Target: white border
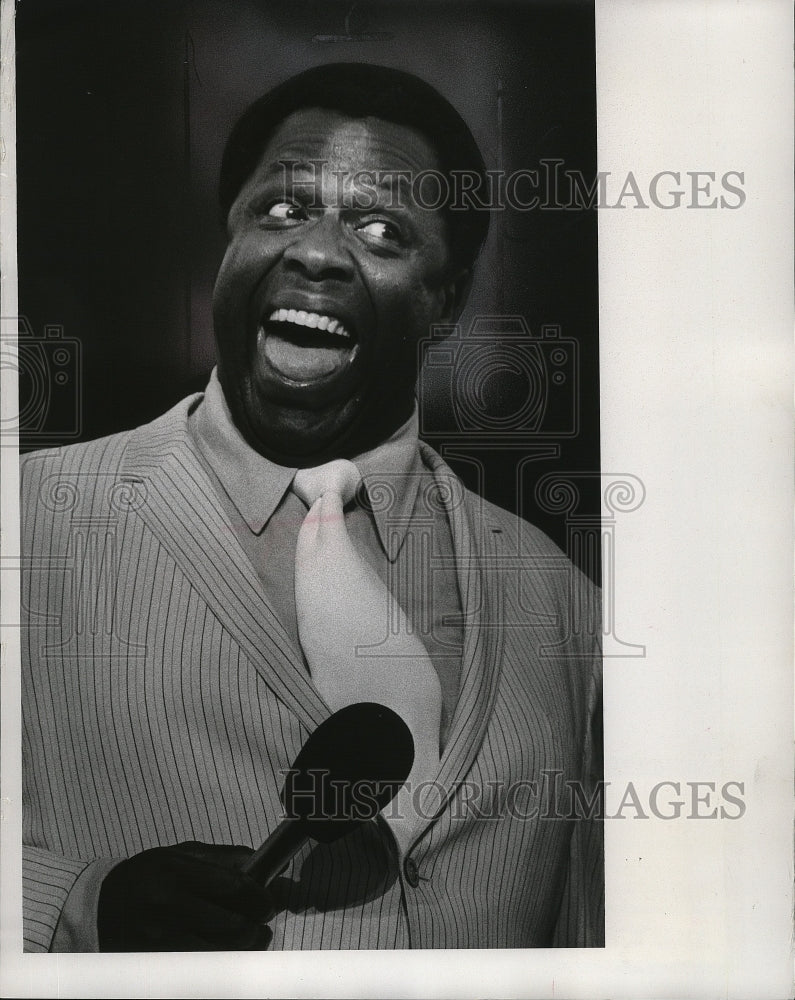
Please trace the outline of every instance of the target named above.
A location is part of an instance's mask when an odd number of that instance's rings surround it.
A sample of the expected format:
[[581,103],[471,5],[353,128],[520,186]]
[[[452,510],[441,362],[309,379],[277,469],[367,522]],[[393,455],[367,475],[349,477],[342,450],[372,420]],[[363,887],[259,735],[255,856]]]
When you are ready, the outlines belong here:
[[[606,663],[607,778],[648,790],[658,780],[746,781],[747,814],[737,821],[608,821],[608,947],[603,951],[352,953],[167,956],[19,956],[19,899],[18,634],[4,629],[2,673],[2,996],[160,996],[755,997],[792,997],[792,455],[792,8],[781,0],[602,0],[597,5],[599,168],[648,178],[659,170],[744,170],[747,202],[740,210],[606,210],[600,216],[600,319],[604,471],[639,475],[648,490],[643,506],[623,521],[617,539],[617,633],[647,646],[647,658]],[[16,313],[12,0],[3,0],[0,195],[2,206],[3,316]],[[12,448],[2,448],[3,566],[15,557],[17,542],[17,475]],[[3,377],[3,416],[16,406],[15,388]],[[3,621],[18,597],[4,572]]]

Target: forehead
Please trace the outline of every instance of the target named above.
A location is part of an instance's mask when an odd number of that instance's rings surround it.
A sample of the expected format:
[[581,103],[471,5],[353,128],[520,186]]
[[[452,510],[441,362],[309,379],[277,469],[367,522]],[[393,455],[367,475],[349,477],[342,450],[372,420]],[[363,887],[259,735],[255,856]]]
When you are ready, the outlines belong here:
[[331,169],[349,172],[402,170],[417,173],[438,168],[438,158],[429,140],[416,129],[376,117],[352,118],[333,110],[318,108],[309,108],[296,111],[283,120],[273,132],[262,154],[260,168],[282,160],[302,161],[323,160]]

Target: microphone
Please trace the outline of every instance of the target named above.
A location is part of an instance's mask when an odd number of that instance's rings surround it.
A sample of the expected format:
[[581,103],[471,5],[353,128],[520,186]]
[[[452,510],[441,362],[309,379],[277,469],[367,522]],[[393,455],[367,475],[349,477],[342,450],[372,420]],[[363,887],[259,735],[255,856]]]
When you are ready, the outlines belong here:
[[362,702],[347,706],[330,716],[311,734],[299,753],[288,775],[280,797],[287,816],[240,868],[265,888],[283,870],[308,839],[330,843],[375,817],[393,799],[408,777],[414,760],[414,742],[409,728],[400,716],[386,706],[370,702]]

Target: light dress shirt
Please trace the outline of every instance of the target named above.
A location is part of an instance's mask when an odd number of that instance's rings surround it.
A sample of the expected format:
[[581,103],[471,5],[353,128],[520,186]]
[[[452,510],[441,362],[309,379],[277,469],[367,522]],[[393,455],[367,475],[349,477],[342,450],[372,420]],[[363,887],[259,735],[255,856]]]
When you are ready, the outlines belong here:
[[[409,419],[379,446],[352,459],[361,473],[370,498],[370,511],[355,499],[346,507],[345,524],[356,550],[372,566],[400,604],[426,648],[440,681],[442,693],[440,752],[444,749],[458,695],[463,639],[461,605],[453,557],[453,545],[447,518],[441,513],[433,519],[433,531],[420,533],[413,524],[420,493],[433,487],[433,479],[420,460],[417,435],[418,421],[416,409]],[[201,402],[189,419],[189,427],[214,483],[234,533],[261,580],[264,594],[299,650],[294,588],[294,558],[297,536],[308,508],[290,488],[297,468],[278,465],[259,454],[246,442],[233,421],[215,370]],[[417,550],[424,537],[433,546],[434,574],[432,584],[422,573],[427,563]],[[420,501],[420,521],[428,522],[429,503]],[[340,610],[344,614],[344,594],[339,594]]]

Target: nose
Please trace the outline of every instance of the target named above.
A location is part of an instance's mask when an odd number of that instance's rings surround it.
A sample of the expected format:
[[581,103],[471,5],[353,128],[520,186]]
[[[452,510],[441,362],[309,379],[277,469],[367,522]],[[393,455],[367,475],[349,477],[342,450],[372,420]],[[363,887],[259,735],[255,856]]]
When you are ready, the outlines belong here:
[[296,237],[288,246],[283,255],[283,260],[288,266],[300,271],[311,280],[318,281],[333,279],[347,282],[353,275],[354,269],[352,259],[344,243],[341,219],[334,213],[328,212],[319,218],[308,224],[295,229]]

